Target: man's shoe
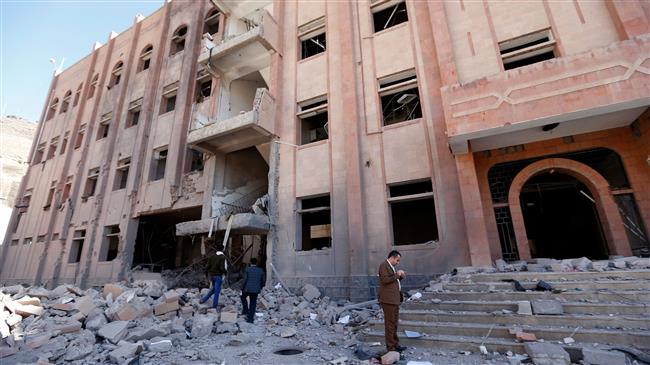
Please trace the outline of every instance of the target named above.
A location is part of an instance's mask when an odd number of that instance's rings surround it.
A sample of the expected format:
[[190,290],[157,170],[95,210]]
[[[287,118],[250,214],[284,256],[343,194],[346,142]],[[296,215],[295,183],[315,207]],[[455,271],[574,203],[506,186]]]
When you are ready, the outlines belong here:
[[396,345],[395,351],[400,352],[400,353],[407,349],[407,347],[398,345],[397,347]]

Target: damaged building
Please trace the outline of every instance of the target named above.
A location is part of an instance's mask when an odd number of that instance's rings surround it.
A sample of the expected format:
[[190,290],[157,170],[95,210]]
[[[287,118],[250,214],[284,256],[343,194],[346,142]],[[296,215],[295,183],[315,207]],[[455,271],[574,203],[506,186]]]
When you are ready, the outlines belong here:
[[136,16],[133,26],[119,34],[111,33],[106,44],[96,43],[88,56],[53,76],[30,156],[31,165],[23,181],[0,253],[1,283],[75,284],[84,287],[125,279],[132,271],[157,273],[192,266],[223,241],[234,271],[254,257],[263,262],[271,281],[283,280],[290,288],[312,283],[334,298],[367,299],[375,295],[377,265],[393,247],[401,251],[409,286],[419,286],[454,267],[544,257],[561,259],[584,256],[597,260],[613,255],[649,255],[650,213],[650,4],[644,1],[498,2],[384,0],[317,2],[208,0],[191,2],[167,1],[149,17]]

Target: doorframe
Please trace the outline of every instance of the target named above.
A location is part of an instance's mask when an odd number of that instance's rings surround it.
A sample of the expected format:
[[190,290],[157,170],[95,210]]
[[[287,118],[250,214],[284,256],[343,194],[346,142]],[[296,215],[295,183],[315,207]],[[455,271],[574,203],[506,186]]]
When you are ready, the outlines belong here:
[[589,189],[594,198],[601,225],[610,254],[615,255],[631,256],[632,252],[628,238],[626,234],[622,219],[607,180],[591,167],[579,162],[562,158],[548,158],[530,164],[517,174],[510,185],[508,197],[508,203],[511,213],[520,260],[526,260],[531,259],[530,248],[528,242],[528,238],[525,227],[523,214],[520,203],[521,190],[528,180],[537,175],[553,170],[574,177]]

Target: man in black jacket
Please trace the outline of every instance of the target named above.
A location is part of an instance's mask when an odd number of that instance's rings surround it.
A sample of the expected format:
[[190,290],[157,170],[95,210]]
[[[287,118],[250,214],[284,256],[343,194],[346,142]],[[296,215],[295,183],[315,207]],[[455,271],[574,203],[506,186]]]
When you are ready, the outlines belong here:
[[218,306],[219,297],[223,278],[227,271],[227,264],[226,257],[222,251],[224,246],[218,245],[215,255],[209,257],[206,270],[209,278],[212,283],[212,287],[208,293],[201,299],[200,303],[203,304],[208,300],[213,293],[214,297],[212,307],[216,309]]
[[[251,266],[247,267],[244,273],[244,278],[242,288],[241,300],[243,309],[242,314],[247,316],[247,323],[253,323],[255,314],[257,297],[265,283],[265,273],[261,268],[257,266],[257,258],[252,258],[250,262]],[[250,304],[246,301],[248,297]]]

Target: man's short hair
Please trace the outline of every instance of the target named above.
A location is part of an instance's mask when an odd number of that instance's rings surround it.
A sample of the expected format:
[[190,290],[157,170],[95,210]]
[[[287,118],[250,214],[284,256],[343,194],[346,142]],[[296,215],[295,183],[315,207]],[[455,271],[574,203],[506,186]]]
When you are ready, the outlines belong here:
[[252,265],[257,265],[257,261],[258,262],[256,258],[251,258],[250,263]]
[[216,250],[218,251],[222,251],[223,253],[224,248],[223,244],[219,244],[217,245],[216,246]]
[[400,252],[396,250],[392,250],[388,255],[387,259],[388,258],[394,257],[401,256],[401,253]]

